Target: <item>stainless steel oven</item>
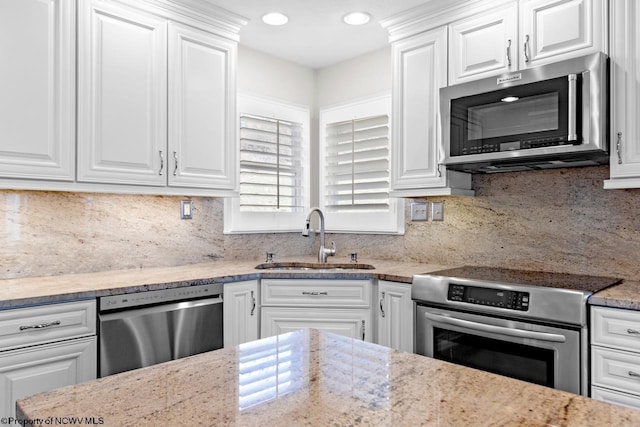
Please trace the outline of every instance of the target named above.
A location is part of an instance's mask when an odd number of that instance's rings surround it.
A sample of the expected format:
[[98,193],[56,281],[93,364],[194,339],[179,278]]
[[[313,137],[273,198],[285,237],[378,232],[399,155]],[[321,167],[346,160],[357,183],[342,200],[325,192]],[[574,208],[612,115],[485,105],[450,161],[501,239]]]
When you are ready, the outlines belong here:
[[587,299],[592,292],[616,283],[618,279],[473,267],[464,267],[414,277],[412,296],[416,303],[415,320],[415,353],[586,396],[588,391],[588,365]]
[[166,289],[103,297],[99,298],[99,351],[98,372],[101,377],[221,348],[223,347],[223,284],[208,284],[203,285]]

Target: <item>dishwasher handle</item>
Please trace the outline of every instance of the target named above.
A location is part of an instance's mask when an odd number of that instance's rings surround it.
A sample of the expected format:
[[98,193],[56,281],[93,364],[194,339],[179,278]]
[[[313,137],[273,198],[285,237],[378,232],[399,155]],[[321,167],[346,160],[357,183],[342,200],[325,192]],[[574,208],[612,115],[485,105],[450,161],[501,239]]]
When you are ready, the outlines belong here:
[[112,320],[164,312],[188,309],[203,306],[219,304],[223,303],[223,295],[219,294],[209,298],[163,303],[157,305],[137,306],[129,307],[123,310],[115,311],[100,312],[99,316],[101,320]]
[[454,318],[425,312],[423,316],[429,320],[455,326],[466,328],[472,330],[483,332],[498,334],[511,337],[533,339],[543,341],[562,343],[567,341],[565,335],[538,332],[492,325]]

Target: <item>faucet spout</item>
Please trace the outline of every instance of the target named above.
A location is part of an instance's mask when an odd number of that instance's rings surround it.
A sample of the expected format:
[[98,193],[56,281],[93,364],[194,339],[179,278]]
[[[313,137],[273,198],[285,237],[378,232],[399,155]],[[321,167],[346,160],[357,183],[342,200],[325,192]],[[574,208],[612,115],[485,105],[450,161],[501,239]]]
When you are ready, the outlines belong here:
[[334,256],[336,252],[335,242],[331,241],[331,248],[325,248],[325,220],[323,212],[317,207],[313,207],[309,212],[306,219],[305,226],[303,229],[302,234],[305,238],[309,236],[310,223],[311,217],[314,212],[318,214],[320,221],[320,245],[318,253],[318,263],[327,263],[327,256]]

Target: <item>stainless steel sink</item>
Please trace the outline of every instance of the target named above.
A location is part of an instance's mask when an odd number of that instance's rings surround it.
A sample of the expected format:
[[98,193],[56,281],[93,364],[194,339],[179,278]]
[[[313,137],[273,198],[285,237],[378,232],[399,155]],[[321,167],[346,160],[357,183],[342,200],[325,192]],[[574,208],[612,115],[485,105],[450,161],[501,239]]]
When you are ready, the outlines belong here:
[[324,263],[302,262],[271,262],[259,264],[255,267],[256,269],[273,270],[368,270],[375,269],[374,265],[359,263]]

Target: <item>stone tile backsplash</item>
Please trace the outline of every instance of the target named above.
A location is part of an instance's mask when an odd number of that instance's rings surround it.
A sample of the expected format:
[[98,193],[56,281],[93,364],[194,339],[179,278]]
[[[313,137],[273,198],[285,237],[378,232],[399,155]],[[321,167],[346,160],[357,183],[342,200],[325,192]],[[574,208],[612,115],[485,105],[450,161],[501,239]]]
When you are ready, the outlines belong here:
[[[608,166],[473,176],[477,197],[442,197],[425,199],[429,201],[444,201],[445,220],[441,222],[406,222],[405,236],[330,234],[326,240],[335,240],[339,252],[332,262],[346,262],[350,252],[358,252],[360,261],[366,262],[367,258],[416,261],[452,265],[471,264],[632,278],[640,278],[640,221],[638,217],[640,190],[603,190],[603,181],[608,178]],[[299,233],[235,235],[223,235],[223,199],[186,198],[194,201],[194,220],[179,219],[179,197],[16,191],[1,191],[0,196],[0,278],[27,277],[44,275],[177,265],[224,259],[250,259],[262,261],[265,251],[276,252],[276,258],[315,254],[318,240],[302,237]],[[410,198],[404,207],[408,218]]]

